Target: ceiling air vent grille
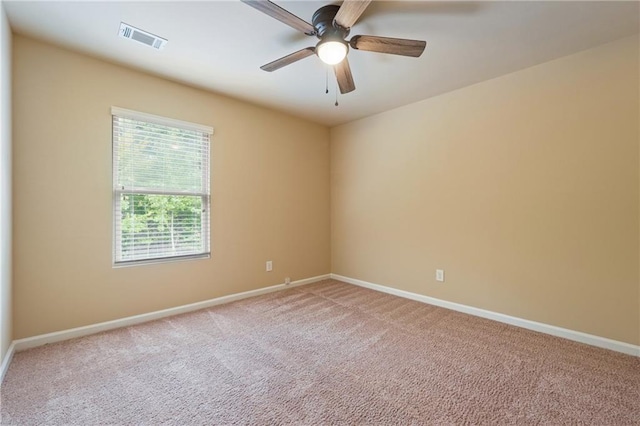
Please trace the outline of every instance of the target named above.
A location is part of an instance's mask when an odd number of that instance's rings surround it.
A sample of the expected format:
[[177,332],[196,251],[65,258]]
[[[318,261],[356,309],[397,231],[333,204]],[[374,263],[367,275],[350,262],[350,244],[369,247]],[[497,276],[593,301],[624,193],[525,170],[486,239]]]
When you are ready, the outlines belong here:
[[134,40],[144,44],[160,51],[164,47],[168,40],[127,24],[122,22],[120,25],[119,34],[121,37]]

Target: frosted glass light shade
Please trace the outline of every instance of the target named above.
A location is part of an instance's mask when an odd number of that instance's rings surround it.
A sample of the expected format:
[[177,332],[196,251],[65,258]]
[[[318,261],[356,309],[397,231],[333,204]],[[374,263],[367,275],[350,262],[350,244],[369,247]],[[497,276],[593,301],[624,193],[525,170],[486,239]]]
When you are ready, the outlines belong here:
[[316,49],[318,55],[321,60],[327,64],[332,65],[338,64],[344,59],[347,53],[348,49],[346,44],[342,42],[338,41],[326,41],[319,43]]

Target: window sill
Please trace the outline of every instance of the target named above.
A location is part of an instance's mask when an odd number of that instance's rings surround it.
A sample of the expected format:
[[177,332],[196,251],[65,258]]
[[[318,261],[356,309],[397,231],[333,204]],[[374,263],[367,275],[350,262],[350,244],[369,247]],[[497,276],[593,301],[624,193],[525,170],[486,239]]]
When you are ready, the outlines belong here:
[[114,269],[125,268],[136,266],[140,266],[149,265],[169,263],[189,261],[193,260],[210,259],[212,255],[209,253],[203,253],[203,254],[183,256],[170,257],[150,259],[115,262],[111,265]]

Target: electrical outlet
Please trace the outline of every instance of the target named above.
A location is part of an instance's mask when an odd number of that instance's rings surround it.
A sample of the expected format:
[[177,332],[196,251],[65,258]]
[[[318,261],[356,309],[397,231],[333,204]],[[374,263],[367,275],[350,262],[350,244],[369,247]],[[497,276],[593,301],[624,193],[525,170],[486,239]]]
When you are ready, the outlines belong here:
[[273,262],[271,261],[267,261],[266,264],[266,270],[267,272],[271,272],[273,269]]
[[285,277],[285,285],[289,285],[290,283],[290,277]]
[[444,277],[444,270],[440,269],[436,269],[436,281],[440,282],[444,282],[445,278]]

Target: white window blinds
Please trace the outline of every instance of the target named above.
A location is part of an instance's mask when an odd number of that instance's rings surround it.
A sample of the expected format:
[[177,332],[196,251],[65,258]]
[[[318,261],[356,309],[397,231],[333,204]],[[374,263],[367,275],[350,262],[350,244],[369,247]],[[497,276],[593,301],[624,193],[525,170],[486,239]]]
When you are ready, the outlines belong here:
[[114,217],[114,265],[182,258],[210,256],[210,223],[210,138],[213,128],[113,107],[112,111],[113,121],[113,183]]

